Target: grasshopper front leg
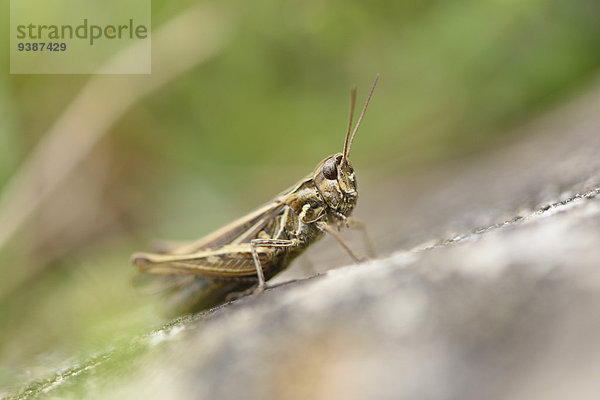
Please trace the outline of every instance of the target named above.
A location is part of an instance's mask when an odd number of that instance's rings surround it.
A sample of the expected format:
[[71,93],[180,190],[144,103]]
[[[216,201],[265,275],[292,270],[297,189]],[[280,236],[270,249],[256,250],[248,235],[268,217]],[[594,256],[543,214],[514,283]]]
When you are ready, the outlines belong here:
[[367,229],[364,221],[353,217],[349,217],[346,219],[347,227],[351,229],[358,230],[361,232],[364,244],[369,258],[374,258],[375,256],[374,246]]
[[350,247],[342,238],[336,230],[325,222],[321,221],[316,223],[318,228],[320,230],[329,234],[346,250],[353,260],[357,263],[361,261],[359,257],[354,253]]

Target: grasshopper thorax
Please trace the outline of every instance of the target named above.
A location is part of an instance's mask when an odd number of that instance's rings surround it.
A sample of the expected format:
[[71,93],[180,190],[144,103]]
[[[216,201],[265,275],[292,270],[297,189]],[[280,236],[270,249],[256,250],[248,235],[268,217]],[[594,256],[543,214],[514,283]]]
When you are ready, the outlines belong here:
[[329,209],[331,215],[341,214],[344,216],[349,216],[356,205],[357,199],[357,185],[354,171],[348,159],[343,157],[343,153],[337,153],[326,158],[318,164],[313,173],[313,181],[318,191]]

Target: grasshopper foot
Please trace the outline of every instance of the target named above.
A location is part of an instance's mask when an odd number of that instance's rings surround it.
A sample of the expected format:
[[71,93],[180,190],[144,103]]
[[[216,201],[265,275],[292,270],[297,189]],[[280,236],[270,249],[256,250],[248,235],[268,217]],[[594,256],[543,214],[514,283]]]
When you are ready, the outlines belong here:
[[252,295],[257,295],[261,293],[265,290],[267,286],[266,285],[260,286],[261,285],[257,285],[252,287],[251,287],[243,291],[229,293],[226,297],[226,301],[232,301],[237,300],[244,297]]
[[253,295],[257,295],[263,293],[266,287],[266,285],[258,285],[252,292]]

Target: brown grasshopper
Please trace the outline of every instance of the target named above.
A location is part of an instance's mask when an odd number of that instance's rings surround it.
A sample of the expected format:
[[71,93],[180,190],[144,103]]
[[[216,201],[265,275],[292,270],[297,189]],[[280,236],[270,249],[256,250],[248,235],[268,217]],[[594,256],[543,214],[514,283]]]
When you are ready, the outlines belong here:
[[363,224],[349,218],[357,202],[357,185],[354,171],[348,158],[354,137],[363,118],[378,79],[378,74],[373,83],[359,118],[351,134],[352,123],[356,99],[356,88],[351,89],[350,116],[342,153],[336,153],[326,158],[317,165],[313,172],[260,208],[222,228],[192,243],[164,248],[158,253],[134,253],[131,260],[140,271],[149,274],[169,275],[175,305],[184,306],[186,310],[197,310],[221,303],[231,294],[252,290],[256,293],[265,290],[265,282],[284,269],[309,246],[327,233],[334,237],[355,261],[360,260],[337,233],[343,226],[364,229]]

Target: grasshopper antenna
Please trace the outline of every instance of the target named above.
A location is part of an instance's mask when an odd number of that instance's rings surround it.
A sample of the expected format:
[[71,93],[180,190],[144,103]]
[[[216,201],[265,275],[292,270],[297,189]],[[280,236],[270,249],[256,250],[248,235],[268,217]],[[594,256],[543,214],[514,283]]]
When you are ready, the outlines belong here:
[[[351,109],[349,129],[348,130],[344,147],[344,151],[342,160],[342,164],[347,158],[350,150],[356,133],[361,123],[372,95],[375,87],[379,78],[379,72],[376,76],[372,85],[364,106],[353,131],[349,141],[348,140],[348,135],[350,130],[350,126],[352,122],[352,117],[355,99],[351,101],[352,104]],[[355,89],[353,92],[354,98],[355,98]]]
[[345,137],[344,147],[343,154],[342,163],[345,162],[348,151],[348,146],[350,134],[352,128],[353,116],[355,107],[357,90],[356,87],[352,87],[351,89],[350,108],[348,128]]

